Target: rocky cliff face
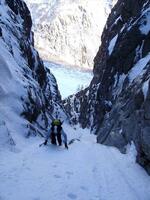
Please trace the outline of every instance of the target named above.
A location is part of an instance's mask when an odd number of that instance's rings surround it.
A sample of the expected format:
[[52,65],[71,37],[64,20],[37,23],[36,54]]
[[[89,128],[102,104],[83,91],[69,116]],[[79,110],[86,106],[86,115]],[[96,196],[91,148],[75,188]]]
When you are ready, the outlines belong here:
[[[44,67],[43,63],[34,47],[33,36],[31,29],[32,23],[30,13],[25,3],[21,0],[2,0],[0,3],[0,75],[1,73],[0,82],[0,145],[8,143],[17,144],[17,139],[22,136],[37,135],[35,134],[43,135],[45,132],[51,120],[53,113],[61,107],[61,97],[59,93],[56,81],[53,75]],[[63,115],[63,109],[60,109],[62,113]]]
[[83,127],[92,127],[92,131],[98,135],[97,140],[100,143],[115,146],[122,151],[124,151],[127,144],[133,141],[137,150],[137,161],[142,165],[150,172],[150,118],[149,114],[150,106],[149,102],[150,100],[150,89],[149,85],[150,71],[150,9],[150,2],[146,0],[119,0],[109,16],[102,37],[102,43],[94,60],[94,77],[90,85],[86,90],[82,91],[73,97],[71,97],[64,102],[68,111],[68,105],[73,105],[73,109],[70,111],[70,115],[74,121],[79,121]]
[[43,0],[36,2],[33,0],[26,0],[31,10],[34,21],[35,43],[36,47],[40,53],[43,59],[48,60],[53,60],[63,62],[72,65],[81,67],[92,68],[93,66],[93,59],[98,50],[100,42],[100,37],[108,15],[113,4],[114,4],[115,0],[54,0]]

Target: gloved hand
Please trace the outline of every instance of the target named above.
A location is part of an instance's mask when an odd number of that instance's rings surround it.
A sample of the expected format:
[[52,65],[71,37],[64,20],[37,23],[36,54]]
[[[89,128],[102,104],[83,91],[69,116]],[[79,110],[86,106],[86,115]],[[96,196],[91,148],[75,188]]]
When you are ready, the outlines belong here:
[[69,149],[68,148],[68,146],[66,142],[65,144],[65,148]]
[[44,145],[47,145],[47,140],[45,140]]

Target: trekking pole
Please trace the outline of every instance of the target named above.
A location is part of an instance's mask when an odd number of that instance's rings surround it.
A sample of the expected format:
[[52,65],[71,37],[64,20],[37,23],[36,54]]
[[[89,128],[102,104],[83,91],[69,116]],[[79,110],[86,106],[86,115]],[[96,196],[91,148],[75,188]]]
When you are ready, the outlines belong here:
[[40,148],[42,145],[47,145],[47,140],[44,141],[44,142],[39,145]]
[[39,145],[40,148],[43,144],[44,145],[45,142],[44,142],[40,144]]

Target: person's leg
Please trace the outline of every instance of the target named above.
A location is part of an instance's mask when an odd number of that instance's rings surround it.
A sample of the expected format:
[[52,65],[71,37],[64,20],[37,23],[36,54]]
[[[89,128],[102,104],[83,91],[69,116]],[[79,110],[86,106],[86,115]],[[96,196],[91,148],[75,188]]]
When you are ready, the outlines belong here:
[[62,144],[61,134],[59,134],[61,133],[57,134],[57,140],[60,147]]
[[53,132],[51,135],[51,143],[56,145],[57,144],[56,141],[55,134]]

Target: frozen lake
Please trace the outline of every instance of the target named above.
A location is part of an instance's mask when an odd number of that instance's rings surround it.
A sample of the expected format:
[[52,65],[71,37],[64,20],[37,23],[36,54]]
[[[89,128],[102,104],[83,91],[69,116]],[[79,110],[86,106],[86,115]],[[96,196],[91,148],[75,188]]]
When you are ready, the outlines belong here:
[[62,64],[58,64],[53,62],[44,62],[45,66],[49,68],[52,73],[53,73],[57,80],[58,85],[61,95],[63,99],[67,97],[72,94],[76,93],[81,87],[84,88],[89,85],[91,81],[93,76],[92,71],[84,70],[83,70],[76,68],[70,67]]

